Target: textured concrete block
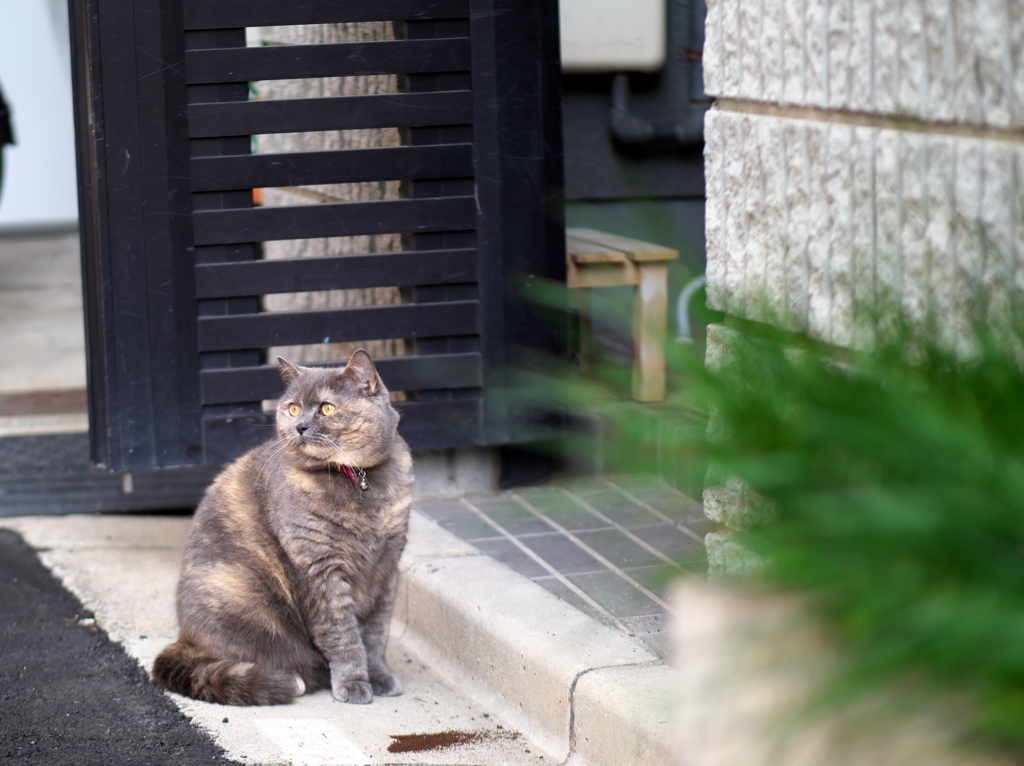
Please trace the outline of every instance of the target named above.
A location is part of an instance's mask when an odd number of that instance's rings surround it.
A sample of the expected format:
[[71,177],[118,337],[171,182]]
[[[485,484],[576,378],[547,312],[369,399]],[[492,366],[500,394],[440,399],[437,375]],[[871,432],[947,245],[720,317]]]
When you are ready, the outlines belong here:
[[950,63],[954,54],[953,18],[949,2],[926,3],[924,5],[924,43],[927,92],[924,95],[925,115],[931,119],[942,121],[952,121],[955,112],[953,96],[954,92],[953,73]]
[[[1017,2],[1009,2],[1007,6],[1009,15],[1007,24],[1008,42],[1008,57],[1011,62],[1019,62],[1024,61],[1024,4]],[[1019,126],[1024,125],[1024,77],[1019,77],[1019,69],[1011,78],[1009,84],[1011,116],[1013,126]]]
[[984,271],[982,277],[983,289],[988,301],[987,312],[987,324],[1000,335],[1008,339],[1013,329],[1011,312],[1013,296],[1011,286],[1013,278],[1014,246],[1014,230],[1016,223],[1013,218],[1017,189],[1014,176],[1014,159],[1015,147],[1007,143],[992,141],[986,143],[983,161],[984,186],[980,208],[980,219],[984,261]]
[[[740,530],[769,518],[775,511],[765,500],[740,479],[725,472],[721,466],[711,461],[708,467],[703,494],[704,513],[708,518],[734,530]],[[719,376],[733,390],[740,392],[756,389],[762,382],[747,376],[743,378],[733,366],[737,350],[747,342],[745,336],[731,328],[713,324],[708,327],[705,363],[708,369]],[[733,435],[723,423],[718,411],[713,409],[710,415],[706,437],[709,443],[726,443]]]
[[875,216],[874,189],[875,129],[859,127],[853,130],[851,145],[851,208],[851,247],[852,251],[851,290],[853,298],[854,326],[851,341],[852,346],[863,348],[870,346],[874,339],[873,323],[865,311],[866,307],[870,306],[875,297],[874,276],[875,257],[874,250]]
[[738,95],[742,98],[754,100],[763,100],[762,68],[761,3],[744,2],[739,4],[737,14],[739,25],[740,57],[741,69]]
[[971,323],[977,319],[977,288],[984,270],[984,257],[980,228],[980,205],[983,189],[983,145],[980,141],[965,139],[956,142],[954,200],[955,207],[953,219],[951,245],[955,263],[951,294],[951,303],[946,309],[949,325],[949,338],[957,352],[969,355],[977,347],[971,331]]
[[1004,142],[722,112],[712,117],[709,144],[709,288],[714,304],[740,317],[775,321],[836,345],[865,345],[873,336],[866,326],[858,327],[858,315],[881,304],[902,309],[920,324],[956,303],[953,324],[963,330],[976,302],[976,291],[984,287],[993,301],[1010,306],[1010,285],[1017,280],[1017,230],[1024,227],[1018,194],[1018,147]]
[[737,330],[720,324],[710,324],[707,328],[707,335],[705,365],[708,369],[716,372],[725,369],[729,363],[729,349],[735,346],[741,336]]
[[724,168],[726,156],[726,145],[724,139],[724,123],[727,119],[719,109],[712,108],[705,115],[705,143],[704,152],[706,192],[705,223],[706,263],[705,269],[706,283],[706,298],[709,306],[717,310],[724,310],[727,300],[724,292],[727,282],[727,257],[725,247],[726,201],[725,197]]
[[851,155],[853,134],[853,128],[845,125],[832,125],[826,137],[824,165],[826,198],[829,224],[828,235],[829,260],[828,272],[831,303],[826,338],[832,345],[849,346],[852,340],[853,328],[853,270],[852,221]]
[[955,257],[951,249],[952,226],[955,207],[954,181],[955,151],[956,139],[941,137],[930,137],[927,148],[928,181],[926,185],[927,197],[927,222],[925,237],[931,264],[929,295],[930,306],[936,310],[940,307],[949,306],[952,300],[952,288],[955,277]]
[[723,142],[727,148],[724,164],[724,193],[723,197],[725,220],[724,239],[726,260],[723,310],[734,314],[742,310],[746,276],[744,256],[745,232],[745,208],[748,190],[745,185],[745,172],[748,148],[749,119],[746,115],[723,113]]
[[725,530],[708,533],[705,537],[705,543],[708,559],[708,582],[726,581],[732,578],[748,576],[757,572],[763,565],[761,560],[735,539],[735,533]]
[[848,66],[849,97],[848,108],[853,111],[870,112],[874,106],[872,85],[873,63],[873,3],[853,1],[851,7],[850,40]]
[[763,319],[778,323],[785,314],[789,286],[786,280],[787,240],[787,213],[785,205],[787,163],[785,157],[783,121],[775,119],[763,119],[759,125],[760,143],[762,147],[763,177],[763,232],[759,237],[764,265],[764,299],[769,315]]
[[831,235],[830,209],[828,202],[826,148],[830,131],[843,128],[825,123],[809,123],[805,128],[810,188],[809,201],[806,223],[808,231],[807,249],[809,269],[807,331],[811,336],[821,340],[828,340],[831,310],[831,296],[829,266]]
[[[1013,228],[1012,240],[1013,244],[1013,277],[1012,281],[1013,303],[1020,311],[1024,304],[1024,146],[1014,145],[1013,158],[1013,173],[1015,193],[1012,198],[1011,221]],[[1023,361],[1018,356],[1018,361]]]
[[[981,98],[980,117],[984,124],[995,127],[1006,128],[1012,124],[1011,107],[1014,80],[1019,78],[1024,59],[1010,60],[1009,24],[1010,18],[1008,6],[1018,4],[1017,0],[978,0],[972,4],[977,24],[977,35],[974,39],[976,57],[973,69]],[[970,63],[962,60],[961,66]]]
[[805,99],[807,59],[804,41],[804,32],[806,21],[804,13],[804,0],[782,0],[783,6],[782,16],[783,22],[782,36],[783,44],[783,71],[784,75],[783,94],[783,102],[791,104],[803,104]]
[[[705,355],[705,365],[709,371],[720,376],[727,374],[735,359],[735,350],[742,337],[737,330],[718,324],[710,324],[707,328],[707,337]],[[723,442],[733,437],[733,433],[725,424],[718,408],[713,405],[709,411],[708,423],[705,436],[709,443]],[[708,468],[706,483],[710,486],[724,485],[727,475],[720,473],[717,465],[713,463]]]
[[876,140],[875,179],[876,233],[875,256],[876,269],[875,274],[876,300],[888,305],[898,302],[901,290],[901,271],[899,245],[899,191],[898,187],[899,169],[898,140],[896,131],[880,130]]
[[765,194],[767,179],[765,169],[765,155],[774,149],[768,145],[767,125],[774,119],[763,117],[750,117],[747,122],[746,160],[744,164],[744,185],[746,196],[743,212],[743,250],[742,260],[744,271],[742,294],[742,317],[765,322],[765,288],[766,246],[771,224],[766,220]]
[[782,32],[784,20],[784,0],[766,0],[762,5],[761,34],[760,38],[762,82],[762,97],[766,102],[781,103],[783,99],[785,78],[783,55],[784,49]]
[[980,124],[982,120],[982,95],[979,89],[976,46],[981,32],[979,25],[981,21],[978,17],[978,2],[974,0],[950,0],[954,17],[954,73],[953,82],[954,120],[970,124]]
[[992,0],[766,0],[759,3],[734,0],[714,0],[709,7],[705,55],[706,83],[713,95],[915,118],[928,121],[951,121],[1002,128],[1024,127],[1024,83],[1019,75],[1024,55],[1024,11],[1020,3]]
[[[775,508],[744,482],[733,476],[727,476],[716,484],[710,483],[706,478],[703,499],[705,514],[708,518],[730,529],[739,531],[747,528],[754,524],[763,523],[775,514]],[[709,476],[715,476],[715,470],[709,469]]]
[[849,0],[834,0],[828,5],[827,36],[827,91],[826,104],[829,109],[848,109],[851,93],[851,71],[849,65],[852,41],[852,8]]
[[898,111],[913,114],[923,114],[926,104],[927,87],[926,52],[924,28],[926,5],[935,0],[901,0],[899,11],[898,48],[890,52],[883,51],[882,55],[892,55],[898,57],[896,102]]
[[805,9],[805,37],[804,41],[806,60],[804,106],[827,107],[828,91],[829,60],[828,41],[829,36],[827,4],[819,0],[808,0]]
[[719,23],[721,50],[722,96],[739,97],[741,93],[742,73],[742,50],[744,43],[741,37],[740,14],[740,4],[735,2],[722,1]]
[[924,326],[928,312],[930,260],[926,240],[927,206],[926,189],[927,161],[926,144],[928,139],[918,134],[901,132],[896,135],[898,141],[900,202],[899,207],[899,250],[901,255],[902,279],[901,306],[909,320],[919,326]]
[[877,0],[873,3],[874,9],[874,48],[873,77],[874,111],[890,115],[896,109],[898,85],[899,8],[898,0]]
[[787,246],[786,267],[787,299],[785,308],[786,326],[791,329],[801,330],[807,327],[807,308],[809,281],[808,242],[810,192],[811,182],[807,155],[806,126],[796,120],[786,120],[783,125],[787,169],[786,200],[788,227],[786,236]]
[[706,0],[705,37],[704,49],[702,56],[702,65],[705,93],[710,96],[718,96],[722,94],[722,60],[721,37],[721,17],[723,5],[729,0]]

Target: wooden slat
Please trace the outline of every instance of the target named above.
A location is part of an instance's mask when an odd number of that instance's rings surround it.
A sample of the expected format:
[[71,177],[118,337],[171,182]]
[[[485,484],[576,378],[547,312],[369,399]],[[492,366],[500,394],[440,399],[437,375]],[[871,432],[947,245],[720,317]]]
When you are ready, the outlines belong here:
[[372,202],[235,209],[216,211],[200,211],[193,214],[195,245],[208,245],[258,241],[394,233],[470,230],[476,226],[476,205],[474,197],[448,197],[450,198],[389,200]]
[[477,445],[483,443],[483,415],[482,400],[478,397],[442,402],[400,402],[395,405],[401,416],[398,430],[412,449],[418,450]]
[[192,190],[206,192],[239,189],[426,178],[469,177],[473,175],[472,144],[409,146],[355,150],[244,155],[192,158]]
[[199,318],[199,347],[201,351],[218,351],[276,346],[356,341],[378,338],[408,338],[473,335],[479,331],[479,304],[475,301],[458,301],[443,303],[421,304],[404,304],[346,309],[281,312]]
[[455,18],[469,16],[468,0],[344,0],[302,0],[287,2],[276,0],[183,0],[184,29],[208,29],[264,26],[399,20]]
[[321,290],[398,286],[412,286],[469,283],[477,280],[477,251],[473,249],[403,252],[363,255],[331,256],[312,258],[280,259],[245,262],[198,265],[196,269],[197,298],[221,298]]
[[30,416],[87,412],[87,400],[86,389],[42,389],[5,393],[0,393],[0,416],[26,417]]
[[[441,402],[399,402],[394,405],[400,414],[399,432],[414,450],[476,445],[482,443],[482,409],[480,397]],[[235,459],[247,450],[274,437],[273,416],[268,414],[238,417],[208,417],[203,420],[204,457],[207,462],[224,463]]]
[[678,258],[679,254],[678,250],[659,245],[583,227],[573,227],[566,230],[567,236],[579,241],[584,242],[607,249],[621,251],[634,261],[664,261]]
[[577,238],[571,234],[567,234],[566,241],[566,252],[572,262],[581,263],[622,263],[628,261],[628,256],[622,251],[599,245]]
[[620,262],[577,262],[569,259],[566,277],[566,283],[569,288],[593,288],[627,286],[634,286],[640,283],[640,273],[638,264],[627,260]]
[[[482,386],[481,355],[474,353],[384,358],[375,360],[375,367],[390,391],[409,391],[475,388]],[[206,370],[201,373],[202,404],[211,405],[257,401],[279,397],[283,387],[279,369],[275,364],[257,367]],[[318,364],[310,366],[334,366],[329,364]]]
[[465,37],[429,40],[408,40],[312,45],[293,45],[193,50],[186,52],[186,74],[189,84],[238,82],[242,81],[331,77],[362,75],[463,71],[470,69],[469,42]]
[[309,131],[462,124],[472,121],[471,92],[458,90],[423,93],[409,93],[302,99],[287,99],[240,102],[209,102],[190,104],[188,112],[190,137],[198,138]]

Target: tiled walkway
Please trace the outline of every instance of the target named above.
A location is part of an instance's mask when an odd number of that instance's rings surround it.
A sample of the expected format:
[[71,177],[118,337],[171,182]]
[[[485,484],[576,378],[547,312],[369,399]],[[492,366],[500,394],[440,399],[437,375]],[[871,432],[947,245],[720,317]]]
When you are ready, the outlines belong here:
[[418,508],[451,532],[604,623],[618,626],[641,639],[655,652],[668,658],[668,621],[664,588],[677,575],[706,573],[703,538],[709,527],[700,503],[652,478],[630,478],[598,478],[504,492],[500,494],[421,502]]

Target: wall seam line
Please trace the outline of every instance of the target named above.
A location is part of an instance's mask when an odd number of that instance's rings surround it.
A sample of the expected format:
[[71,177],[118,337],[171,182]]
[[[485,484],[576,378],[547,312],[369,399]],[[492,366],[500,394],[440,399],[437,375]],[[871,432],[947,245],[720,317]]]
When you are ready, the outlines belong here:
[[1024,144],[1024,128],[1000,128],[975,124],[940,122],[933,122],[911,117],[897,117],[850,110],[839,110],[808,106],[783,105],[743,99],[721,97],[716,100],[715,109],[725,112],[817,122],[844,124],[890,130],[926,133],[976,139],[995,140]]

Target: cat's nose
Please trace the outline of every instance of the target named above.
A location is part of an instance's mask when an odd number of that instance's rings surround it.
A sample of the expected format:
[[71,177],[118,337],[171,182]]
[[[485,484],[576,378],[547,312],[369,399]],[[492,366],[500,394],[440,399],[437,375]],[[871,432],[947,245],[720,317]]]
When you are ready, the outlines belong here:
[[309,427],[307,424],[296,424],[295,428],[297,432],[301,435],[307,431]]

